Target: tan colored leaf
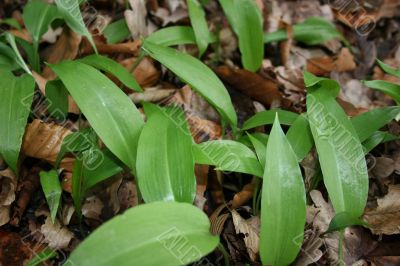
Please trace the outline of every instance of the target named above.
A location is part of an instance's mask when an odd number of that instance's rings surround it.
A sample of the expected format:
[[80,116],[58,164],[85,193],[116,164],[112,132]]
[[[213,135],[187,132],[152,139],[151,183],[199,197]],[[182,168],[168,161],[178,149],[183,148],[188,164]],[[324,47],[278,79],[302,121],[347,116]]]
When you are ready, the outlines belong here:
[[129,29],[131,33],[133,39],[136,39],[142,36],[146,37],[148,32],[147,31],[146,20],[147,12],[145,2],[144,0],[129,0],[130,5],[132,9],[133,10],[126,10],[124,14]]
[[153,87],[147,88],[144,92],[138,93],[133,93],[129,94],[129,96],[135,104],[137,104],[143,102],[143,101],[156,103],[166,99],[167,98],[175,93],[177,91],[174,89],[161,89],[157,86],[158,87]]
[[252,181],[244,186],[242,190],[235,194],[232,201],[232,208],[237,208],[244,205],[247,202],[252,198],[254,194],[254,190],[257,183],[257,177],[253,177]]
[[55,249],[59,249],[66,248],[69,244],[71,240],[74,236],[74,234],[68,230],[68,228],[61,225],[57,219],[54,224],[51,220],[50,216],[47,216],[45,223],[41,227],[41,232],[43,235],[45,239],[43,240],[44,242],[49,244],[49,247]]
[[[36,119],[31,122],[33,123],[28,124],[25,134],[22,147],[22,152],[27,156],[45,160],[50,163],[54,164],[56,160],[61,147],[62,142],[66,136],[73,132],[68,129],[53,123],[47,123],[37,119]],[[69,157],[65,157],[61,162],[60,167],[72,172],[73,166],[74,158]]]
[[93,195],[94,196],[87,197],[82,207],[82,215],[87,218],[96,220],[101,221],[102,221],[100,217],[103,207],[104,209],[104,205],[103,203],[97,196]]
[[[160,77],[160,72],[154,65],[154,64],[153,60],[146,57],[139,64],[135,69],[132,74],[132,76],[133,76],[140,86],[144,88],[153,86],[159,81]],[[132,70],[137,59],[137,58],[133,57],[132,58],[128,58],[121,61],[120,64],[125,67],[128,71]]]
[[333,71],[338,72],[343,72],[355,70],[356,66],[353,55],[351,53],[348,48],[343,48],[338,55],[333,57],[329,56],[318,57],[309,59],[307,63],[307,70],[317,76],[326,75]]
[[364,218],[370,226],[372,233],[377,234],[387,234],[385,235],[400,234],[400,185],[389,185],[388,193],[384,197],[377,200],[378,207],[372,210],[368,209],[364,214]]
[[259,228],[260,220],[258,216],[255,216],[251,218],[246,220],[242,218],[238,212],[232,209],[232,217],[235,228],[237,234],[241,233],[244,234],[244,241],[251,261],[256,261],[259,250]]

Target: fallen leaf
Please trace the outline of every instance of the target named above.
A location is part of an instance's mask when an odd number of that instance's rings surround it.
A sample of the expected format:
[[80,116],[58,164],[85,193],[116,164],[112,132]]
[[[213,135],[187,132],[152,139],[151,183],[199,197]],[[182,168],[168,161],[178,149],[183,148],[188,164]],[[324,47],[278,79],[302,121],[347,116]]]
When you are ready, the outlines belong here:
[[140,62],[133,72],[132,71],[133,67],[136,62],[137,58],[133,57],[132,58],[128,58],[121,61],[120,62],[121,65],[125,67],[128,71],[132,72],[132,75],[138,83],[142,88],[145,88],[153,86],[159,81],[160,77],[160,72],[154,65],[154,61],[151,59],[146,57]]
[[377,200],[377,207],[374,209],[367,209],[364,214],[364,220],[368,223],[373,234],[383,234],[387,235],[398,234],[400,233],[400,185],[389,185],[388,192],[384,197]]
[[[34,119],[27,127],[23,141],[22,150],[24,155],[44,160],[54,165],[61,147],[62,142],[66,136],[72,133],[72,131],[64,127],[58,125],[54,123],[47,123],[37,119]],[[60,167],[72,172],[74,160],[74,158],[70,157],[65,157],[61,162]]]
[[232,208],[237,208],[244,205],[247,202],[253,197],[256,184],[257,184],[257,177],[253,177],[251,182],[243,186],[242,190],[235,194],[231,203],[232,203]]
[[148,33],[147,30],[146,21],[147,11],[144,0],[129,0],[129,3],[132,9],[133,10],[127,9],[124,13],[126,22],[129,29],[131,33],[133,39],[136,39],[142,36],[146,37]]
[[375,164],[372,170],[373,175],[378,178],[385,178],[389,176],[394,172],[395,168],[395,163],[393,159],[385,157],[375,157]]
[[242,218],[238,212],[232,209],[232,217],[235,228],[237,234],[241,233],[244,234],[244,240],[251,262],[256,262],[259,250],[259,231],[260,219],[258,216],[254,216],[246,220]]
[[121,186],[119,187],[118,194],[118,198],[120,205],[120,210],[125,210],[127,209],[138,205],[138,193],[136,185],[132,180],[123,180]]
[[144,101],[145,102],[149,102],[156,103],[165,100],[176,92],[176,89],[162,89],[161,86],[155,86],[157,87],[153,87],[147,88],[144,92],[136,93],[132,93],[128,95],[136,105]]
[[343,72],[355,70],[356,66],[353,55],[351,53],[348,48],[343,48],[338,55],[332,57],[330,56],[326,56],[308,59],[306,69],[315,75],[320,76],[328,75],[331,71],[339,72]]
[[63,227],[57,219],[54,224],[51,220],[50,216],[47,216],[45,223],[45,224],[42,225],[40,230],[44,237],[43,242],[48,243],[49,247],[53,249],[59,249],[66,248],[69,244],[71,240],[74,236],[74,234],[68,230],[68,228],[64,226]]
[[17,186],[17,179],[15,175],[13,173],[10,168],[7,168],[7,169],[0,171],[0,226],[1,226],[9,222],[10,218],[10,208],[11,204],[15,201],[16,195],[15,197],[15,193]]
[[102,220],[100,217],[102,210],[104,206],[103,202],[97,196],[93,195],[94,196],[87,197],[82,207],[82,215],[86,218],[93,219],[101,222]]

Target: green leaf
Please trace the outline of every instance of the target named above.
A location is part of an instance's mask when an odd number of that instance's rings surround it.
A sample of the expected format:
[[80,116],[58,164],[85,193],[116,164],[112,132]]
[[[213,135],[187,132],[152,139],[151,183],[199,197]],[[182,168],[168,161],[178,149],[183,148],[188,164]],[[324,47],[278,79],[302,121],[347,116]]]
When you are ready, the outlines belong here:
[[213,141],[209,141],[198,144],[194,144],[193,149],[194,158],[196,163],[199,164],[215,165],[219,170],[245,173],[254,175],[261,177],[263,172],[262,167],[253,151],[243,144],[229,140],[217,140]]
[[231,0],[219,0],[219,2],[232,28],[236,35],[240,35],[239,34],[238,24],[236,22],[235,6],[235,2]]
[[364,153],[367,154],[371,151],[377,146],[382,143],[400,139],[400,137],[394,135],[387,132],[384,132],[378,131],[374,133],[367,139],[362,143],[363,145]]
[[196,0],[187,0],[187,3],[191,25],[192,25],[196,41],[199,50],[199,54],[200,58],[201,56],[206,50],[208,46],[209,42],[210,31],[209,31],[206,19],[205,13],[200,3]]
[[144,107],[148,119],[139,138],[137,166],[137,175],[139,188],[143,197],[146,202],[161,201],[175,201],[192,203],[196,192],[196,181],[194,173],[194,161],[191,149],[193,141],[183,111],[178,107],[171,107],[163,108],[145,102]]
[[255,147],[253,145],[253,144],[248,135],[249,135],[250,135],[266,145],[267,141],[268,143],[268,138],[269,136],[267,134],[259,132],[257,132],[250,134],[247,131],[246,133],[247,135],[243,135],[239,137],[237,141],[251,148]]
[[86,27],[83,20],[82,15],[80,11],[79,2],[78,0],[55,0],[59,13],[60,13],[69,27],[76,33],[86,37],[92,46],[97,55],[97,49],[93,40],[92,36]]
[[304,159],[304,158],[310,151],[314,145],[314,141],[313,138],[308,121],[305,114],[302,114],[295,120],[293,124],[289,129],[286,136],[294,151],[297,156],[299,162]]
[[40,72],[40,63],[38,51],[37,52],[38,48],[33,46],[31,43],[21,38],[17,37],[16,36],[15,40],[17,44],[18,45],[22,48],[25,53],[29,64],[31,68],[37,72]]
[[69,92],[95,131],[106,145],[119,159],[133,170],[135,170],[136,160],[137,145],[140,132],[144,123],[140,113],[130,99],[110,80],[100,72],[91,66],[79,62],[65,61],[59,64],[50,66],[62,81]]
[[398,105],[400,105],[400,85],[393,83],[381,80],[375,80],[371,81],[364,81],[363,84],[368,87],[382,92],[390,96],[395,100]]
[[27,120],[29,115],[34,93],[35,83],[34,79],[30,75],[26,74],[16,78],[10,71],[0,68],[0,125],[0,153],[10,168],[16,173],[18,173],[18,159]]
[[27,73],[31,75],[32,75],[32,73],[29,68],[26,64],[19,51],[16,44],[14,35],[8,32],[6,32],[5,35],[5,37],[7,41],[10,45],[15,55],[15,59],[18,65]]
[[280,122],[285,125],[292,125],[298,117],[299,115],[295,113],[288,111],[276,109],[274,110],[270,110],[259,112],[254,115],[246,121],[245,121],[241,130],[247,130],[260,126],[268,125],[273,123],[276,114],[277,112],[280,118]]
[[56,6],[54,5],[48,4],[41,0],[31,0],[26,4],[24,8],[22,17],[25,25],[32,38],[33,42],[38,44],[42,36],[47,32],[50,25],[53,20],[60,17]]
[[255,150],[259,161],[263,169],[265,168],[266,155],[265,152],[267,144],[267,142],[264,143],[257,138],[248,133],[247,134]]
[[377,61],[380,66],[385,72],[389,74],[398,77],[396,78],[400,78],[400,69],[395,69],[388,65],[378,59],[377,60]]
[[[308,45],[317,45],[322,44],[329,40],[337,38],[342,40],[345,44],[347,42],[342,35],[336,28],[335,25],[321,17],[310,17],[303,22],[297,24],[293,26],[293,36],[295,40],[304,43]],[[266,33],[264,36],[264,42],[268,43],[276,41],[282,41],[288,38],[286,30],[280,30],[270,33]]]
[[4,19],[0,19],[0,25],[3,24],[5,24],[11,27],[13,27],[19,30],[23,30],[22,29],[17,20],[13,18],[8,18]]
[[324,233],[329,233],[335,231],[339,231],[349,226],[353,226],[357,225],[361,226],[368,227],[368,224],[364,221],[358,217],[355,217],[350,214],[346,212],[343,212],[336,214],[334,218],[331,221],[328,230]]
[[288,265],[293,262],[301,248],[304,236],[304,229],[306,218],[306,205],[305,190],[300,168],[298,164],[298,159],[279,124],[278,116],[277,115],[269,137],[266,152],[266,161],[263,181],[261,205],[260,248],[260,255],[263,265]]
[[0,67],[13,71],[19,69],[20,67],[16,59],[16,57],[14,51],[8,46],[2,42],[0,40]]
[[48,172],[41,171],[40,174],[40,180],[41,186],[43,191],[48,205],[50,210],[51,218],[53,222],[54,223],[57,213],[60,202],[62,191],[57,171],[53,170],[52,170]]
[[400,113],[400,107],[394,106],[390,106],[392,107],[387,107],[377,108],[361,114],[357,116],[352,118],[351,121],[355,130],[356,131],[360,141],[362,142],[369,138],[372,134],[384,126],[397,117]]
[[89,160],[89,153],[88,151],[84,151],[80,157],[77,157],[74,163],[72,175],[72,196],[74,204],[75,210],[78,215],[79,220],[81,220],[82,215],[81,210],[82,204],[82,200],[84,196],[84,191],[83,187],[84,177],[83,173],[85,161]]
[[164,46],[170,46],[186,44],[192,44],[196,43],[194,32],[192,28],[187,26],[173,26],[164,28],[158,30],[153,33],[148,37],[147,37],[146,41],[159,45]]
[[234,0],[235,12],[236,19],[233,21],[238,25],[235,27],[238,31],[239,47],[241,54],[241,58],[244,69],[255,72],[260,68],[264,57],[263,28],[263,19],[260,11],[254,0]]
[[43,261],[44,262],[57,256],[57,252],[49,248],[45,248],[45,249],[38,253],[36,253],[34,257],[30,259],[26,266],[32,266],[43,265]]
[[136,81],[128,70],[121,65],[115,61],[107,57],[100,55],[95,54],[83,58],[78,60],[78,61],[89,65],[111,74],[117,78],[127,87],[131,89],[139,92],[143,91],[139,84]]
[[106,26],[106,27],[103,32],[104,36],[106,37],[108,45],[109,44],[113,44],[118,43],[128,38],[131,34],[127,25],[125,19],[120,19]]
[[117,216],[104,224],[96,230],[74,250],[65,265],[75,265],[86,266],[95,265],[99,266],[114,265],[124,266],[133,265],[149,266],[154,265],[172,266],[185,265],[198,260],[213,250],[217,246],[219,239],[209,233],[210,223],[207,216],[199,209],[187,203],[165,202],[155,202],[129,209],[122,215]]
[[229,122],[235,130],[237,124],[237,117],[229,95],[223,84],[214,73],[214,72],[205,65],[202,62],[191,56],[177,51],[171,48],[161,46],[147,41],[146,40],[141,48],[152,57],[161,63],[187,83],[213,106],[218,110],[224,120]]
[[359,217],[363,212],[366,203],[368,191],[368,177],[367,168],[362,147],[354,128],[347,116],[333,96],[332,92],[337,85],[323,80],[308,88],[307,101],[307,113],[312,133],[314,138],[324,179],[324,182],[336,213],[346,212],[355,217]]
[[51,80],[46,83],[45,91],[45,95],[47,99],[48,112],[50,112],[50,116],[54,117],[60,120],[65,120],[68,114],[68,92],[65,87],[63,83],[59,80]]

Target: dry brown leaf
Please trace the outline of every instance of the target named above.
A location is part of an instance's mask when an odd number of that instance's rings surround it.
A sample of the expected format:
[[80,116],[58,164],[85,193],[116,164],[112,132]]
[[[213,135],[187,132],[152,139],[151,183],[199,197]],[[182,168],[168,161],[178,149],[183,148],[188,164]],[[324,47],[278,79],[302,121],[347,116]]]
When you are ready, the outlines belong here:
[[[154,61],[146,56],[139,64],[135,69],[132,74],[132,75],[138,83],[140,86],[144,88],[153,86],[159,81],[161,72],[154,66]],[[121,61],[120,64],[125,67],[128,71],[131,71],[137,59],[137,58],[133,57],[132,58],[128,58]]]
[[326,56],[308,59],[306,69],[310,72],[317,76],[328,75],[331,71],[339,72],[343,72],[355,70],[356,66],[353,55],[351,53],[348,48],[343,48],[338,55],[332,57],[330,56]]
[[16,198],[15,193],[17,186],[17,178],[9,168],[6,169],[0,172],[0,226],[1,226],[9,222],[10,218],[10,209],[11,205],[15,200]]
[[118,198],[120,205],[120,210],[125,210],[127,209],[138,205],[138,193],[136,185],[132,180],[126,180],[124,179],[118,191]]
[[372,170],[373,175],[378,178],[385,178],[389,176],[394,172],[395,168],[395,163],[393,159],[385,157],[375,157],[375,164],[373,169]]
[[[81,36],[75,33],[71,30],[65,27],[61,35],[57,41],[44,52],[44,61],[51,64],[55,64],[68,59],[70,60],[75,59],[78,54],[79,48],[82,38]],[[48,80],[53,80],[56,76],[52,70],[47,66],[43,70],[42,76]]]
[[45,223],[41,227],[41,233],[43,234],[44,238],[43,242],[48,243],[49,247],[55,249],[59,249],[66,248],[69,244],[74,235],[73,233],[69,231],[67,227],[61,225],[57,219],[53,225],[53,223],[50,217],[51,216],[47,216]]
[[147,36],[148,32],[147,31],[146,21],[147,11],[146,7],[145,2],[144,0],[129,0],[129,3],[132,9],[132,10],[127,9],[124,13],[125,19],[129,29],[131,33],[132,39],[136,39],[142,36]]
[[104,207],[104,205],[102,201],[97,196],[93,195],[91,196],[86,198],[84,203],[82,206],[82,215],[87,218],[92,219],[99,221],[103,221],[100,217],[101,214]]
[[282,100],[282,96],[278,89],[278,84],[272,81],[265,79],[256,73],[251,72],[243,69],[233,69],[227,66],[221,66],[214,70],[220,78],[227,84],[231,86],[235,89],[267,106],[271,106],[275,102],[279,102]]
[[206,202],[206,197],[205,199],[204,194],[207,188],[208,178],[209,166],[207,165],[200,165],[196,164],[195,166],[196,186],[196,190],[195,205],[201,209],[204,209],[204,206]]
[[156,103],[162,101],[166,99],[175,93],[177,91],[174,89],[162,89],[161,90],[159,86],[155,87],[153,87],[147,88],[144,92],[136,93],[132,93],[128,95],[135,104],[137,104],[143,102],[151,102]]
[[[66,136],[73,132],[68,129],[53,123],[47,123],[37,119],[36,119],[32,121],[32,123],[28,124],[25,134],[22,147],[22,152],[27,156],[45,160],[46,161],[53,164],[55,163],[63,141]],[[61,162],[60,167],[72,172],[73,166],[74,158],[69,157],[65,157]]]
[[244,241],[251,261],[254,262],[257,260],[257,255],[259,251],[259,228],[260,220],[258,216],[251,217],[251,218],[246,220],[242,218],[238,212],[232,209],[232,217],[235,228],[237,234],[241,233],[244,234]]
[[257,183],[257,177],[253,177],[252,181],[244,186],[241,191],[235,194],[231,203],[232,203],[232,208],[237,208],[244,205],[247,202],[252,198],[254,194],[254,190]]
[[377,208],[373,209],[367,209],[364,214],[364,219],[370,226],[372,233],[377,234],[387,234],[385,235],[400,234],[400,185],[389,185],[388,192],[384,197],[377,200]]

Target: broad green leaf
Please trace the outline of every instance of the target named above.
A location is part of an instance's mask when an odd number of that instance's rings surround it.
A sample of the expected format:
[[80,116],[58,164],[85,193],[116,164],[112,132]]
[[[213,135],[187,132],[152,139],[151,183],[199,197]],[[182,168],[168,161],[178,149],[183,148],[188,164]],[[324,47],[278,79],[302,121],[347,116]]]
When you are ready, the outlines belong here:
[[131,34],[127,25],[125,19],[120,19],[106,26],[106,27],[103,32],[104,36],[106,37],[108,45],[109,44],[113,44],[118,43],[128,38]]
[[377,146],[382,143],[384,143],[395,140],[398,140],[400,137],[394,135],[387,132],[378,131],[374,133],[367,139],[362,143],[363,145],[364,153],[367,154],[371,151]]
[[198,164],[215,165],[219,170],[245,173],[255,175],[261,178],[262,174],[262,167],[253,151],[243,144],[229,140],[216,140],[214,141],[209,141],[198,144],[194,144],[193,151],[195,162]]
[[362,142],[369,138],[372,134],[384,126],[397,117],[400,113],[400,107],[394,106],[387,107],[377,108],[361,114],[352,118],[351,121],[360,141]]
[[161,63],[187,83],[202,96],[213,106],[218,110],[224,120],[230,123],[234,129],[236,129],[237,123],[237,118],[236,113],[232,104],[230,96],[223,84],[214,73],[213,71],[197,59],[187,54],[181,53],[174,49],[161,46],[147,41],[146,40],[141,48],[152,57]]
[[198,1],[199,0],[187,0],[187,4],[191,23],[194,33],[196,41],[199,50],[199,54],[200,58],[201,56],[206,50],[208,46],[208,42],[210,34],[207,23],[205,13],[201,5]]
[[388,65],[378,59],[377,60],[377,61],[380,66],[385,72],[389,74],[397,77],[400,78],[400,69],[395,69]]
[[314,145],[314,141],[306,115],[303,114],[298,116],[298,118],[294,121],[292,126],[289,129],[286,136],[294,151],[297,157],[300,162],[310,151]]
[[97,55],[97,49],[94,42],[91,34],[86,27],[81,14],[78,0],[55,0],[58,10],[64,19],[67,25],[76,33],[86,37],[92,46]]
[[338,231],[344,229],[349,226],[353,226],[357,225],[361,226],[368,227],[368,224],[364,221],[358,217],[355,217],[350,214],[345,212],[341,212],[341,213],[336,214],[329,224],[329,228],[328,229],[325,233],[329,233],[334,231]]
[[57,252],[56,251],[49,248],[45,248],[45,249],[38,253],[36,253],[34,257],[30,259],[26,266],[32,266],[43,265],[43,261],[44,262],[57,256]]
[[175,201],[192,203],[196,192],[196,181],[194,173],[194,160],[191,149],[193,140],[183,112],[179,107],[172,107],[162,108],[145,102],[144,107],[148,119],[139,138],[137,166],[137,176],[139,188],[145,202],[162,201]]
[[109,149],[113,153],[124,163],[133,170],[135,170],[136,160],[137,145],[140,132],[144,123],[138,110],[129,98],[109,79],[96,69],[88,65],[79,62],[65,61],[59,64],[50,66],[53,71],[57,74],[95,131]]
[[362,147],[354,128],[344,111],[336,101],[332,94],[332,83],[321,81],[308,88],[307,101],[307,114],[317,150],[326,188],[336,213],[346,212],[355,217],[359,217],[363,212],[366,203],[368,191],[368,176],[366,163]]
[[[304,43],[308,45],[317,45],[322,44],[329,40],[339,38],[345,43],[347,43],[342,34],[336,29],[335,25],[321,17],[310,17],[303,22],[297,24],[293,26],[293,38],[298,41]],[[286,40],[288,38],[286,30],[280,30],[270,33],[266,33],[264,36],[264,42],[267,43]]]
[[235,6],[235,2],[232,0],[219,0],[219,2],[232,28],[236,35],[239,35],[239,31],[238,26],[236,21]]
[[38,51],[36,50],[39,50],[35,47],[29,42],[21,38],[17,37],[15,37],[15,40],[17,44],[18,45],[22,48],[26,55],[29,65],[34,71],[39,72],[40,72],[40,63]]
[[2,42],[0,40],[0,67],[13,71],[19,69],[20,67],[16,59],[15,53],[14,53],[13,49],[8,46]]
[[374,80],[372,81],[363,81],[364,85],[372,89],[374,89],[382,92],[390,96],[395,100],[398,105],[400,105],[400,85],[393,83],[381,80]]
[[266,161],[263,179],[261,206],[260,247],[260,256],[263,265],[289,265],[296,257],[302,245],[304,234],[304,229],[306,218],[306,205],[305,190],[300,168],[298,164],[298,159],[280,126],[279,121],[277,116],[273,125],[269,138],[266,151]]
[[78,61],[89,65],[111,74],[117,78],[127,87],[138,92],[143,91],[139,84],[136,81],[128,70],[121,65],[115,61],[107,57],[100,55],[95,54],[83,58],[78,60]]
[[280,120],[281,123],[285,125],[292,125],[299,115],[295,113],[288,111],[276,109],[274,110],[270,110],[259,112],[254,115],[246,121],[245,121],[241,130],[247,130],[260,126],[268,125],[273,123],[276,113],[278,113]]
[[248,133],[247,134],[255,150],[259,161],[263,169],[265,169],[265,164],[266,158],[265,149],[266,151],[267,142],[264,143],[257,138]]
[[240,136],[237,141],[251,148],[255,147],[253,145],[253,144],[249,138],[248,134],[249,135],[250,135],[266,145],[267,141],[268,143],[268,138],[269,136],[267,134],[259,132],[257,132],[250,134],[247,132],[246,131],[246,135]]
[[48,205],[50,210],[51,218],[53,222],[54,223],[57,212],[60,202],[62,191],[61,185],[59,179],[57,171],[53,170],[52,170],[48,172],[41,171],[40,174],[40,180],[41,186],[43,191]]
[[26,74],[16,78],[10,71],[0,68],[0,131],[0,153],[10,168],[16,173],[18,173],[18,162],[19,154],[22,142],[22,138],[25,131],[25,128],[30,111],[34,93],[35,83],[34,79],[30,75]]
[[0,19],[0,25],[3,24],[10,25],[8,26],[13,27],[19,30],[23,30],[22,29],[17,20],[13,18],[8,18],[4,19]]
[[239,47],[241,54],[241,60],[244,68],[255,73],[261,66],[264,55],[263,30],[263,19],[259,8],[258,8],[254,0],[233,0],[236,19],[233,21],[238,25],[235,27],[238,31]]
[[146,40],[155,44],[163,46],[169,46],[187,44],[192,44],[196,43],[196,39],[192,28],[187,26],[170,26],[172,27],[167,27],[156,31],[149,36]]
[[29,68],[26,64],[19,51],[16,44],[14,35],[13,35],[7,31],[5,34],[5,37],[7,41],[10,45],[15,55],[15,59],[18,65],[27,73],[31,75],[32,75],[32,73]]
[[63,83],[59,80],[51,80],[46,83],[45,91],[45,95],[47,99],[47,103],[48,111],[50,112],[50,116],[54,117],[60,120],[65,120],[68,114],[68,92],[65,87]]
[[56,6],[46,3],[42,0],[30,0],[24,7],[22,17],[26,28],[30,34],[33,41],[38,43],[43,34],[47,32],[50,25],[52,21],[60,16]]
[[186,265],[196,261],[215,249],[219,241],[219,237],[209,234],[210,223],[207,216],[198,208],[186,203],[168,202],[154,202],[129,209],[123,214],[115,217],[97,229],[72,252],[65,266],[77,265],[82,266],[89,266],[94,265],[98,266],[115,265],[123,266],[134,265],[149,266],[156,265],[171,266]]

